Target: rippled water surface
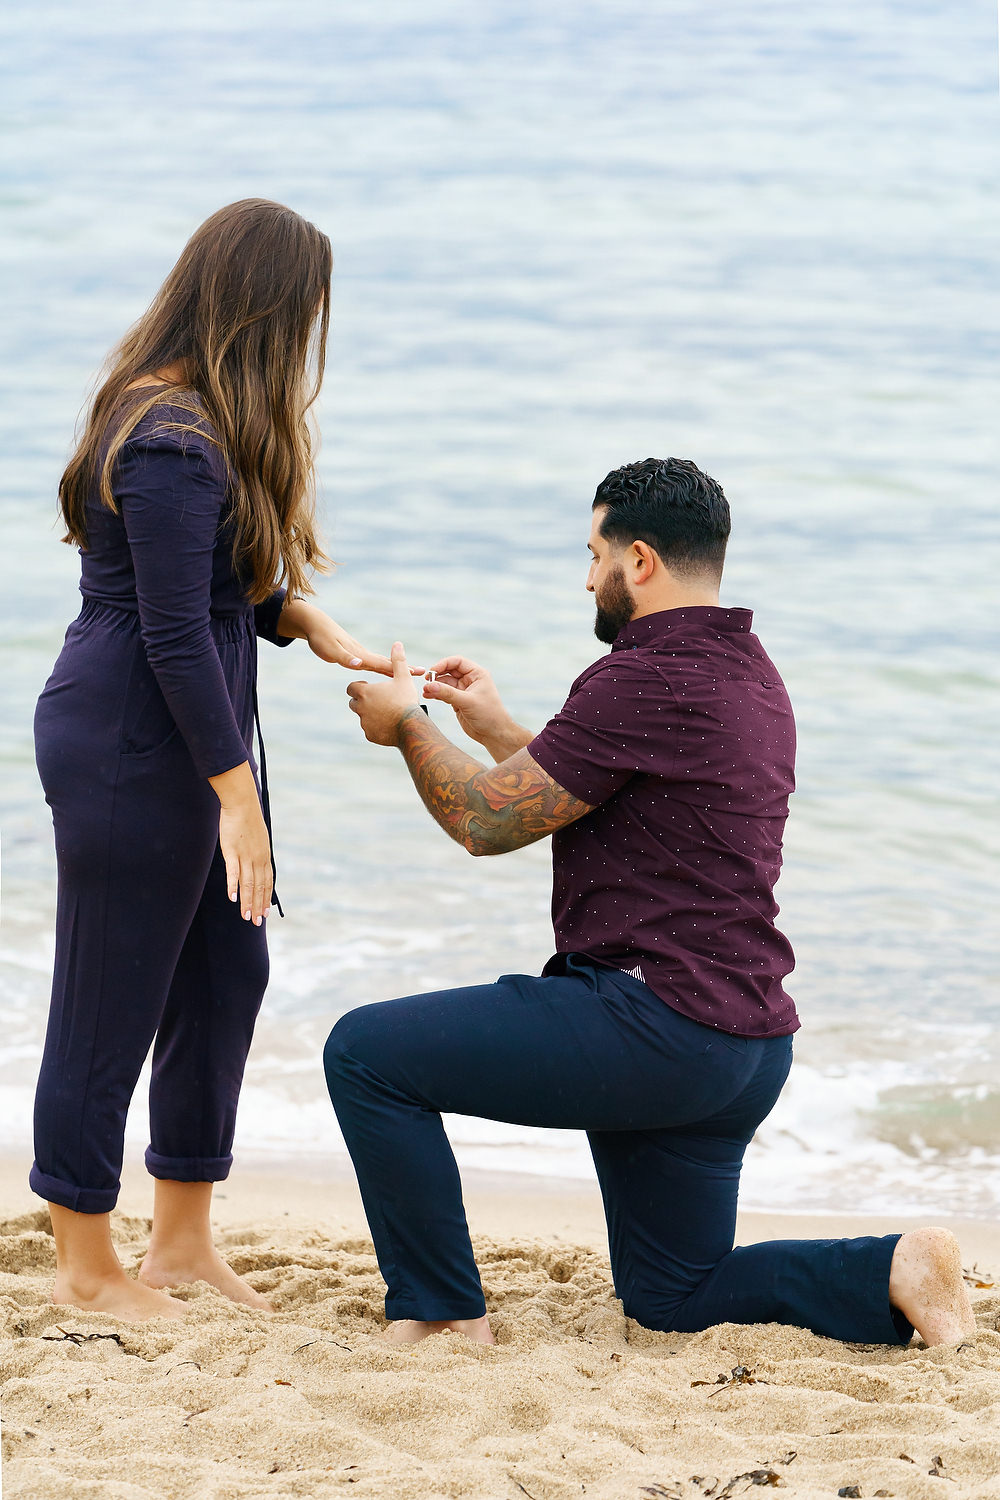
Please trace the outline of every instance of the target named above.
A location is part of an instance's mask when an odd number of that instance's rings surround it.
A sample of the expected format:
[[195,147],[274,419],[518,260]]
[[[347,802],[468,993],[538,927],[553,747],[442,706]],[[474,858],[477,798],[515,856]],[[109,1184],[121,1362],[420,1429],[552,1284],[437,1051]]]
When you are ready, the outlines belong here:
[[[652,453],[693,457],[725,484],[736,520],[723,601],[755,608],[758,631],[785,675],[799,716],[800,763],[779,897],[799,962],[792,986],[803,1016],[796,1071],[747,1166],[747,1202],[785,1207],[901,1207],[1000,1213],[997,909],[998,666],[997,583],[998,106],[995,8],[930,0],[842,0],[842,4],[602,0],[534,7],[483,0],[367,5],[350,0],[180,0],[167,9],[42,3],[0,15],[3,168],[0,223],[4,339],[0,505],[4,539],[2,781],[4,907],[0,959],[0,1142],[22,1149],[47,997],[55,884],[50,829],[31,760],[30,712],[76,606],[76,560],[53,527],[54,489],[83,397],[107,349],[147,302],[192,228],[220,203],[249,194],[279,197],[317,220],[335,242],[335,321],[321,411],[323,512],[338,571],[320,586],[322,601],[360,637],[382,646],[401,634],[414,660],[461,648],[491,665],[517,717],[540,725],[597,647],[583,581],[590,496],[609,467]],[[331,1019],[361,1001],[538,968],[549,952],[546,849],[473,863],[429,824],[395,755],[366,746],[345,707],[344,677],[299,648],[263,654],[262,691],[286,921],[272,923],[273,980],[247,1080],[241,1128],[244,1150],[322,1152],[339,1148],[317,1058]],[[590,1170],[579,1137],[456,1119],[452,1132],[465,1162],[574,1174]]]

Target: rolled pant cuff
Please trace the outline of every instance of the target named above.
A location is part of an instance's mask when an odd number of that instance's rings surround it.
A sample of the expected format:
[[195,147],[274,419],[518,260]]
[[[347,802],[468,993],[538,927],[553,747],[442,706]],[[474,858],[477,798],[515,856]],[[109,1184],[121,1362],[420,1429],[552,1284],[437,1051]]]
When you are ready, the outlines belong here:
[[474,1302],[462,1304],[454,1299],[448,1302],[429,1299],[416,1302],[412,1298],[387,1296],[385,1300],[385,1313],[387,1320],[394,1321],[410,1319],[423,1322],[429,1322],[479,1319],[486,1314],[485,1300],[481,1298]]
[[83,1187],[43,1172],[33,1163],[29,1176],[29,1184],[33,1192],[47,1201],[75,1212],[87,1214],[107,1214],[115,1208],[120,1190],[120,1182],[109,1188],[91,1188]]
[[155,1179],[185,1182],[217,1182],[225,1180],[229,1174],[233,1159],[232,1154],[215,1158],[196,1158],[192,1157],[178,1158],[161,1156],[148,1147],[145,1154],[145,1163],[148,1171]]

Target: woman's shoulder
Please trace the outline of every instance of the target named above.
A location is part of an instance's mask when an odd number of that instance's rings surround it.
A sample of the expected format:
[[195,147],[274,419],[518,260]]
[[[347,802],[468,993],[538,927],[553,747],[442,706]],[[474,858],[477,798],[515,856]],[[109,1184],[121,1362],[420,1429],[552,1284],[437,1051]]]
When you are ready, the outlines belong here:
[[[123,450],[154,450],[201,458],[224,471],[221,448],[216,431],[198,394],[194,391],[170,388],[157,398],[154,404],[140,415],[129,432]],[[135,388],[127,394],[134,397],[142,388]]]
[[127,433],[115,467],[119,471],[137,461],[144,469],[151,461],[160,467],[195,465],[204,476],[205,470],[223,491],[228,487],[229,470],[213,424],[196,391],[171,389],[165,391],[147,411],[143,411]]

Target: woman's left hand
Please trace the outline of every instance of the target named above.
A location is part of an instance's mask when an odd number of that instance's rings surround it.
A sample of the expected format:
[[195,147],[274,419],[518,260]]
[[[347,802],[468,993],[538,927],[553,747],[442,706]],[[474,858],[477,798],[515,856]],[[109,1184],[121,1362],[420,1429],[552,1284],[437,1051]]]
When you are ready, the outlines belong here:
[[[304,600],[293,600],[286,602],[279,618],[278,633],[284,636],[306,640],[310,648],[321,660],[356,670],[370,671],[389,677],[393,676],[393,667],[389,657],[369,650],[343,629],[322,610]],[[410,669],[414,676],[423,676],[423,669]]]
[[393,676],[392,663],[388,657],[368,650],[330,618],[318,610],[320,618],[315,623],[311,622],[307,638],[309,647],[321,660],[346,667],[374,672],[387,676]]

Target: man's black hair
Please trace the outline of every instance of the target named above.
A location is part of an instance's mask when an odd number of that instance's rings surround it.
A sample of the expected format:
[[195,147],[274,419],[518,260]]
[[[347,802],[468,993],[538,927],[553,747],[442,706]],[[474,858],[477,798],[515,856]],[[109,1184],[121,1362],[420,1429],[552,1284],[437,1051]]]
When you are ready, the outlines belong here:
[[611,543],[628,545],[639,539],[655,550],[667,568],[680,573],[712,572],[721,575],[731,523],[728,503],[720,485],[689,460],[651,458],[624,465],[608,474],[598,487],[592,508],[608,507],[599,534]]

